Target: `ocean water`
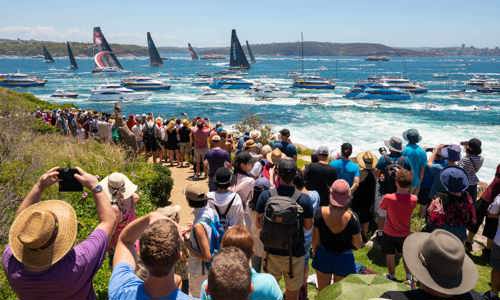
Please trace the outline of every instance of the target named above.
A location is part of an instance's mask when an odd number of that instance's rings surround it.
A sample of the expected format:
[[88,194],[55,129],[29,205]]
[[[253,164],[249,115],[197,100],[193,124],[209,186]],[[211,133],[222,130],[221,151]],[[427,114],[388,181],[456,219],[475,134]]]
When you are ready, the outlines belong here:
[[[172,85],[171,91],[155,92],[149,100],[123,103],[125,113],[142,113],[153,112],[164,117],[179,116],[183,113],[188,113],[190,117],[207,116],[213,121],[221,120],[228,126],[250,114],[257,114],[275,129],[286,127],[292,131],[292,140],[313,148],[326,145],[337,151],[343,142],[352,142],[355,153],[364,150],[377,150],[389,136],[400,136],[405,129],[417,127],[423,137],[422,146],[433,146],[440,143],[456,143],[475,137],[482,139],[485,164],[479,174],[482,179],[488,181],[494,176],[495,168],[500,161],[500,95],[486,95],[468,91],[463,95],[458,96],[452,92],[464,88],[464,82],[477,73],[500,78],[500,57],[443,57],[421,58],[393,58],[388,62],[368,62],[358,57],[308,57],[303,61],[307,72],[319,73],[322,77],[335,79],[338,87],[333,91],[311,91],[290,89],[292,80],[287,76],[288,72],[297,71],[299,64],[295,57],[257,57],[257,62],[245,77],[251,81],[270,82],[285,90],[292,92],[291,97],[275,100],[270,103],[256,102],[254,98],[243,91],[219,91],[219,95],[210,100],[201,98],[202,88],[190,85],[196,73],[208,73],[221,70],[227,66],[227,61],[191,61],[185,54],[171,55],[162,68],[150,68],[147,58],[121,58],[124,69],[132,71],[134,75],[147,75],[156,76]],[[47,64],[39,59],[25,58],[0,58],[0,74],[18,71],[36,74],[49,80],[45,87],[22,89],[49,101],[72,102],[80,107],[112,112],[113,103],[88,101],[90,90],[103,83],[119,82],[120,77],[90,74],[94,64],[90,58],[77,58],[80,69],[74,73],[67,71],[68,58],[56,58],[55,64]],[[415,95],[409,101],[375,101],[381,105],[375,107],[373,100],[350,100],[342,97],[351,86],[371,75],[389,75],[400,73],[406,74],[409,79],[421,82],[429,88],[429,94]],[[76,91],[80,94],[79,99],[59,100],[48,97],[57,89]],[[300,104],[300,97],[314,95],[329,99],[327,105],[317,106]],[[446,73],[449,77],[445,79],[434,79],[432,73]]]

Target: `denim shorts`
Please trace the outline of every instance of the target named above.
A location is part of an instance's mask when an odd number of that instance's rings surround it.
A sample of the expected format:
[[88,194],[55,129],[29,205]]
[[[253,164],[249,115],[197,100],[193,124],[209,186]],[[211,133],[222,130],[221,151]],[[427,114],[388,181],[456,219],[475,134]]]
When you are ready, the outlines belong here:
[[334,274],[340,276],[345,276],[356,273],[356,268],[354,256],[352,250],[348,250],[344,252],[339,253],[335,253],[327,250],[322,246],[320,245],[317,250],[314,259],[313,257],[312,267],[316,270],[323,273],[330,274]]

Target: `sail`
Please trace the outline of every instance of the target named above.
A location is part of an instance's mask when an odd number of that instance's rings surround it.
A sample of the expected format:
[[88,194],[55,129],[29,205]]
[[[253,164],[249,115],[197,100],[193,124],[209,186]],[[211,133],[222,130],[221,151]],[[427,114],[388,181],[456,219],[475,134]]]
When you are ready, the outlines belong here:
[[231,39],[230,60],[230,67],[233,68],[242,68],[246,69],[250,68],[250,66],[241,45],[236,34],[236,30],[234,28],[232,31]]
[[71,70],[75,70],[78,69],[78,66],[69,42],[66,43],[67,47],[67,50],[70,63],[70,68]]
[[163,61],[159,54],[159,53],[151,36],[150,32],[147,32],[147,37],[148,49],[150,60],[150,65],[153,66],[159,66],[163,65]]
[[100,27],[94,27],[93,34],[93,38],[94,46],[97,50],[97,52],[105,51],[108,58],[108,59],[105,60],[106,64],[104,67],[115,67],[120,69],[124,69],[113,52],[107,41],[101,31]]
[[50,63],[54,63],[54,60],[52,56],[48,50],[45,46],[42,46],[43,53],[45,61],[45,62]]
[[188,43],[188,49],[191,55],[192,60],[197,60],[199,59],[198,55],[194,49],[191,45],[192,44]]
[[246,42],[247,50],[248,56],[249,54],[250,61],[252,64],[256,63],[256,61],[252,51],[249,44],[248,39]]

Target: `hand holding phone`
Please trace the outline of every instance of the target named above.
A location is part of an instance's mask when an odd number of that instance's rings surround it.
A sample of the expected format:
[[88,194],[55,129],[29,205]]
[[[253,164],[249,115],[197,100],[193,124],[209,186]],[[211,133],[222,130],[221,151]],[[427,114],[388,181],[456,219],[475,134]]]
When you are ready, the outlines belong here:
[[74,168],[60,168],[58,169],[59,187],[59,192],[81,192],[83,191],[83,187],[81,183],[75,178],[75,174],[79,174],[78,170]]

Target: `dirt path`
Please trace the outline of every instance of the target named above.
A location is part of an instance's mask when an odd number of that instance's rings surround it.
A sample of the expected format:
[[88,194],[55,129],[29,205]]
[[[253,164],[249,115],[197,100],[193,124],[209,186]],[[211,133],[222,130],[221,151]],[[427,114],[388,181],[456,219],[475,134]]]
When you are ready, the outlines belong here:
[[180,205],[182,209],[180,213],[181,219],[181,225],[186,225],[192,223],[193,217],[192,210],[189,206],[185,198],[184,193],[186,186],[193,184],[199,184],[207,186],[208,185],[207,180],[193,181],[190,178],[193,174],[192,168],[181,168],[173,167],[170,168],[174,184],[171,194],[170,200],[172,204],[176,204]]

